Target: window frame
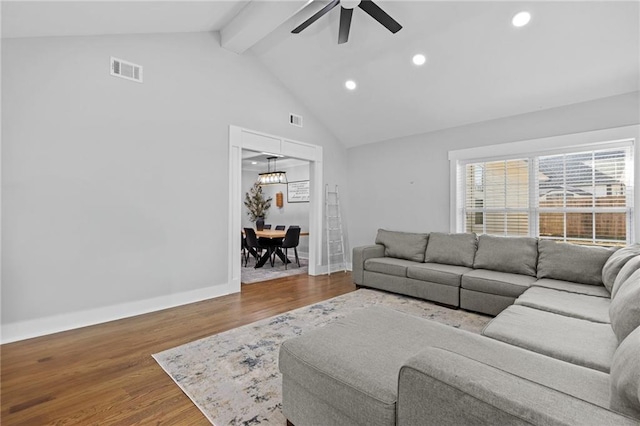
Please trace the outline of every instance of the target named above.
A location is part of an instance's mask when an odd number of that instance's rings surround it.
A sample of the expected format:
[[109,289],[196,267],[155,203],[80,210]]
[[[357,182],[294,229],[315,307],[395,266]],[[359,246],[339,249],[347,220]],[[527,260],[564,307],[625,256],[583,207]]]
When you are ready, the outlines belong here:
[[[635,183],[640,181],[640,171],[639,156],[635,151],[636,142],[640,135],[640,125],[635,125],[587,132],[563,135],[544,138],[499,144],[459,150],[449,151],[450,169],[450,232],[464,232],[465,222],[464,213],[465,197],[464,182],[460,186],[458,179],[459,168],[471,163],[509,160],[513,159],[536,158],[540,156],[565,154],[604,149],[612,149],[618,147],[631,147],[631,159],[634,171],[630,179],[631,192],[627,198],[627,205],[624,212],[630,212],[627,222],[627,243],[631,244],[640,240],[640,218],[636,209],[636,200],[640,200],[640,189]],[[536,198],[537,190],[535,182],[530,179],[529,186],[529,236],[538,236],[539,230],[539,208]],[[534,161],[529,161],[529,175],[533,177],[536,165]],[[497,151],[501,155],[494,155]]]

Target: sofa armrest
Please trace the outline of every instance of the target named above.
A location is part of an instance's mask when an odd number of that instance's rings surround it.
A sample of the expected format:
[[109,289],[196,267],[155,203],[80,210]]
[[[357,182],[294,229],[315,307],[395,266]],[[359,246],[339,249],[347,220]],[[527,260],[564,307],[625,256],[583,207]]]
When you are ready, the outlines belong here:
[[459,354],[444,349],[431,347],[410,358],[402,367],[399,374],[397,409],[397,425],[451,425],[470,424],[494,425],[498,424],[521,425],[539,424],[552,425],[637,425],[637,421],[570,395],[509,373]]
[[355,284],[359,285],[363,285],[364,268],[364,264],[367,259],[373,258],[384,257],[385,247],[379,244],[363,246],[353,248],[352,265],[352,274]]

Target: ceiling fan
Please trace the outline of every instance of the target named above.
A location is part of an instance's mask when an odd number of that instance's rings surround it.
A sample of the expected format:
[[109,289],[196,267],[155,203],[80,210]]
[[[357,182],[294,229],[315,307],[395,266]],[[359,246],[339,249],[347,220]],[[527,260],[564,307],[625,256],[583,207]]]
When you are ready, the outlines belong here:
[[295,34],[299,33],[323,16],[339,4],[341,5],[339,33],[338,44],[347,43],[349,34],[353,9],[359,7],[394,34],[398,32],[403,27],[371,0],[333,0],[291,32]]

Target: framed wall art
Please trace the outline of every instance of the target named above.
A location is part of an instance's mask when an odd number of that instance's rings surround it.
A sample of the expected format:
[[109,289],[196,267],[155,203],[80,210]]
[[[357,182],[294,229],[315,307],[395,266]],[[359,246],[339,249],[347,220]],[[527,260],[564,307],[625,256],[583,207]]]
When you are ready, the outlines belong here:
[[310,190],[310,183],[309,179],[304,181],[299,181],[289,182],[287,185],[287,203],[300,203],[309,202]]

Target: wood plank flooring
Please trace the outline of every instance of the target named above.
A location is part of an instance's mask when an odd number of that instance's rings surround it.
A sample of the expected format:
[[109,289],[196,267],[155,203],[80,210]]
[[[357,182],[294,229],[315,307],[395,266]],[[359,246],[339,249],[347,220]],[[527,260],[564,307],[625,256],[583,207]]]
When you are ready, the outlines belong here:
[[179,345],[355,290],[350,273],[336,273],[329,276],[310,277],[302,275],[242,286],[241,293],[103,324],[8,344],[0,346],[1,378],[1,407],[0,420],[1,425],[58,425],[85,424],[108,425],[170,424],[191,425],[208,424],[207,420],[157,364],[150,355]]

